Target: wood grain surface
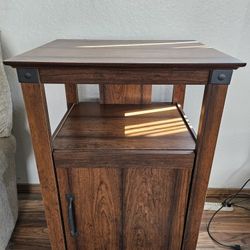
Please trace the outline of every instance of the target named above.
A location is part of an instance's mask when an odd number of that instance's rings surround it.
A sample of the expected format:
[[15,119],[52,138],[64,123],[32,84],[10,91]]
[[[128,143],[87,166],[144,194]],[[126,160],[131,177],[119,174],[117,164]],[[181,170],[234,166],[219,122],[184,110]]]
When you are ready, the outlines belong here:
[[180,169],[189,167],[193,163],[195,155],[193,151],[177,150],[178,151],[170,150],[116,150],[55,150],[53,154],[56,167],[71,168],[82,168],[80,167],[95,168],[102,167],[107,168],[111,166],[114,168],[140,168],[151,167],[153,166],[159,168],[159,167],[173,169]]
[[[121,242],[120,238],[122,233],[121,228],[121,176],[121,172],[119,169],[107,168],[92,169],[80,168],[68,169],[57,169],[60,193],[64,218],[64,224],[68,223],[66,194],[70,193],[74,194],[74,199],[78,236],[73,240],[66,224],[68,249],[119,249]],[[74,244],[71,243],[75,240]]]
[[176,103],[182,106],[183,109],[184,105],[185,95],[186,85],[174,85],[173,87],[172,102],[175,103]]
[[124,249],[139,249],[143,250],[162,249],[175,250],[180,249],[181,245],[184,224],[188,189],[192,165],[191,163],[190,168],[183,170],[171,169],[173,170],[147,168],[143,169],[127,169],[124,174],[125,178],[124,183],[125,187],[124,206]]
[[[187,196],[192,167],[192,161],[186,169],[150,168],[135,169],[131,168],[125,170],[110,168],[103,168],[89,169],[83,168],[57,169],[59,187],[67,239],[68,249],[176,249],[180,249],[183,231],[186,210]],[[67,204],[65,197],[67,193],[72,193],[75,197],[74,201],[78,234],[76,238],[71,237],[68,225]]]
[[141,64],[145,65],[149,64],[153,65],[158,64],[170,67],[194,67],[198,68],[202,67],[213,68],[237,68],[246,65],[237,59],[227,55],[219,51],[209,47],[197,41],[191,40],[143,40],[76,40],[64,39],[51,42],[13,58],[4,61],[6,65],[19,66],[68,65],[105,65],[109,64],[118,65],[136,65]]
[[40,84],[34,84],[22,83],[22,89],[24,96],[24,100],[29,122],[29,125],[32,137],[32,142],[38,168],[39,177],[41,184],[41,188],[48,227],[52,248],[56,250],[58,249],[62,250],[65,249],[65,244],[63,227],[61,221],[61,214],[58,194],[57,183],[55,175],[54,163],[53,161],[52,154],[51,135],[47,108],[46,103],[44,85]]
[[60,66],[51,67],[45,66],[39,68],[39,75],[42,82],[49,83],[73,82],[79,84],[87,84],[124,85],[133,85],[137,84],[150,85],[159,84],[157,85],[166,84],[179,84],[200,85],[204,85],[207,83],[209,75],[209,69],[173,68],[166,68],[162,66],[139,66],[135,67],[125,66],[98,66],[94,67],[90,66],[81,67],[77,66],[72,67]]
[[207,188],[212,165],[214,153],[222,115],[228,86],[226,85],[214,85],[210,84],[205,86],[205,91],[202,106],[199,126],[197,140],[196,158],[195,162],[189,203],[183,245],[183,250],[195,249],[198,238],[198,234],[203,210],[203,206],[205,201]]
[[100,102],[103,104],[147,104],[151,103],[151,98],[152,86],[150,85],[135,85],[129,84],[131,85],[117,85],[113,84],[107,85],[101,84],[99,88],[100,88]]
[[74,104],[78,103],[78,91],[77,84],[65,83],[65,90],[67,105],[68,109]]
[[194,150],[195,146],[195,142],[180,114],[176,106],[163,104],[149,105],[101,105],[97,103],[80,103],[75,106],[57,135],[53,142],[53,148],[56,150],[68,150],[77,149],[81,150],[98,149],[104,150],[105,149],[140,149],[187,150]]

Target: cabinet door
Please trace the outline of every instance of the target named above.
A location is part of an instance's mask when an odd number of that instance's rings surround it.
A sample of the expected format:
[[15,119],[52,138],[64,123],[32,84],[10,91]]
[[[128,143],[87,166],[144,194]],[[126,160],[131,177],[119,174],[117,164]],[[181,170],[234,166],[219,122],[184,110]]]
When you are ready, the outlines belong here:
[[[73,168],[67,169],[59,168],[57,171],[59,187],[65,227],[68,249],[108,249],[112,250],[121,249],[134,250],[132,249],[155,250],[162,249],[175,250],[179,250],[181,247],[185,218],[187,197],[191,171],[191,168],[130,168],[126,169],[112,168]],[[68,204],[66,194],[73,194],[74,198],[75,221],[77,230],[77,234],[74,238],[70,232]]]
[[160,249],[177,250],[181,249],[181,245],[185,219],[186,209],[186,205],[190,175],[190,171],[186,169],[165,169],[155,168],[153,169],[148,168],[144,169],[129,169],[125,170],[124,178],[125,188],[124,201],[123,205],[124,209],[123,225],[124,249],[156,250]]
[[[86,250],[105,249],[120,249],[121,225],[121,172],[119,169],[107,168],[97,168],[93,169],[87,168],[73,168],[71,169],[57,169],[58,182],[61,202],[62,206],[67,244],[67,249],[82,249]],[[72,227],[71,229],[69,222],[69,216],[67,194],[72,194],[74,198],[73,200],[74,220],[76,225],[77,233],[74,237],[71,233]]]

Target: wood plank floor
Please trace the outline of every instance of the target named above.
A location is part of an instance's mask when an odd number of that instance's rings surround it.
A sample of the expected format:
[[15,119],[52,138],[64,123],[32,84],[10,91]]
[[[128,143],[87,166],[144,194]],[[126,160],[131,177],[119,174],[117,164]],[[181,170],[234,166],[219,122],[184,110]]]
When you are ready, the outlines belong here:
[[[51,249],[49,242],[41,195],[39,193],[33,194],[20,193],[19,196],[19,218],[9,245],[9,249],[22,250],[42,250]],[[221,212],[216,218],[211,228],[212,233],[216,238],[229,244],[239,244],[245,247],[241,248],[250,250],[250,212],[237,207],[233,212]],[[197,249],[200,250],[205,250],[214,249],[221,250],[226,248],[220,247],[210,240],[206,231],[206,225],[213,212],[209,211],[204,211],[202,221]],[[240,205],[250,208],[250,200],[242,203]]]

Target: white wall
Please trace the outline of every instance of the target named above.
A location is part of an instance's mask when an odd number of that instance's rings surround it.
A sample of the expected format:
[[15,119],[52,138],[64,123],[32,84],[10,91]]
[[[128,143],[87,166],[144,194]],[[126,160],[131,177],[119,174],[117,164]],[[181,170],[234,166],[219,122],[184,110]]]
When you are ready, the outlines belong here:
[[[177,1],[171,0],[137,0],[106,0],[100,1],[94,0],[76,1],[56,0],[0,0],[0,27],[5,57],[9,57],[25,51],[57,38],[120,39],[196,39],[250,63],[250,2],[246,0],[225,0],[221,1],[215,0],[192,0],[188,1],[182,0]],[[250,90],[250,65],[235,72],[228,94],[211,177],[210,187],[238,187],[250,174],[250,100],[249,96]],[[18,182],[37,183],[38,179],[35,165],[21,92],[13,69],[6,68],[11,86],[14,105],[14,133],[17,138],[18,145],[17,152],[17,164]],[[56,86],[51,86],[47,89],[50,108],[50,115],[53,129],[65,109],[65,104],[61,101],[60,96],[64,91],[62,87]],[[201,87],[189,87],[186,102],[186,111],[196,125],[198,118],[198,110],[196,105],[200,103]],[[159,87],[154,90],[154,99],[164,100],[167,90],[163,87]],[[88,97],[97,95],[97,90],[89,87],[80,90]]]

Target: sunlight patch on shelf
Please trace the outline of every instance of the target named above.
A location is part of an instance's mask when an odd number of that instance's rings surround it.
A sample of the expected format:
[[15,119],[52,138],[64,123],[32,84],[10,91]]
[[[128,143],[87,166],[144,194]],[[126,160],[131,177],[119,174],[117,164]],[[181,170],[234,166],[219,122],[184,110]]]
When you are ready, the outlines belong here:
[[159,129],[168,129],[175,128],[181,126],[185,126],[183,122],[184,121],[179,121],[181,122],[176,122],[168,124],[163,124],[144,127],[137,128],[131,129],[129,129],[125,127],[125,135],[126,135],[143,132],[152,131],[157,131]]
[[125,130],[137,128],[149,126],[154,125],[170,123],[179,122],[183,120],[180,118],[173,118],[171,119],[161,120],[159,121],[149,122],[137,124],[125,126]]
[[187,130],[186,126],[182,124],[180,125],[176,125],[171,127],[154,129],[149,127],[147,130],[141,130],[143,129],[130,131],[125,131],[125,136],[129,137],[140,136],[146,136],[151,137],[156,136],[160,136],[172,134],[183,132],[186,132]]

